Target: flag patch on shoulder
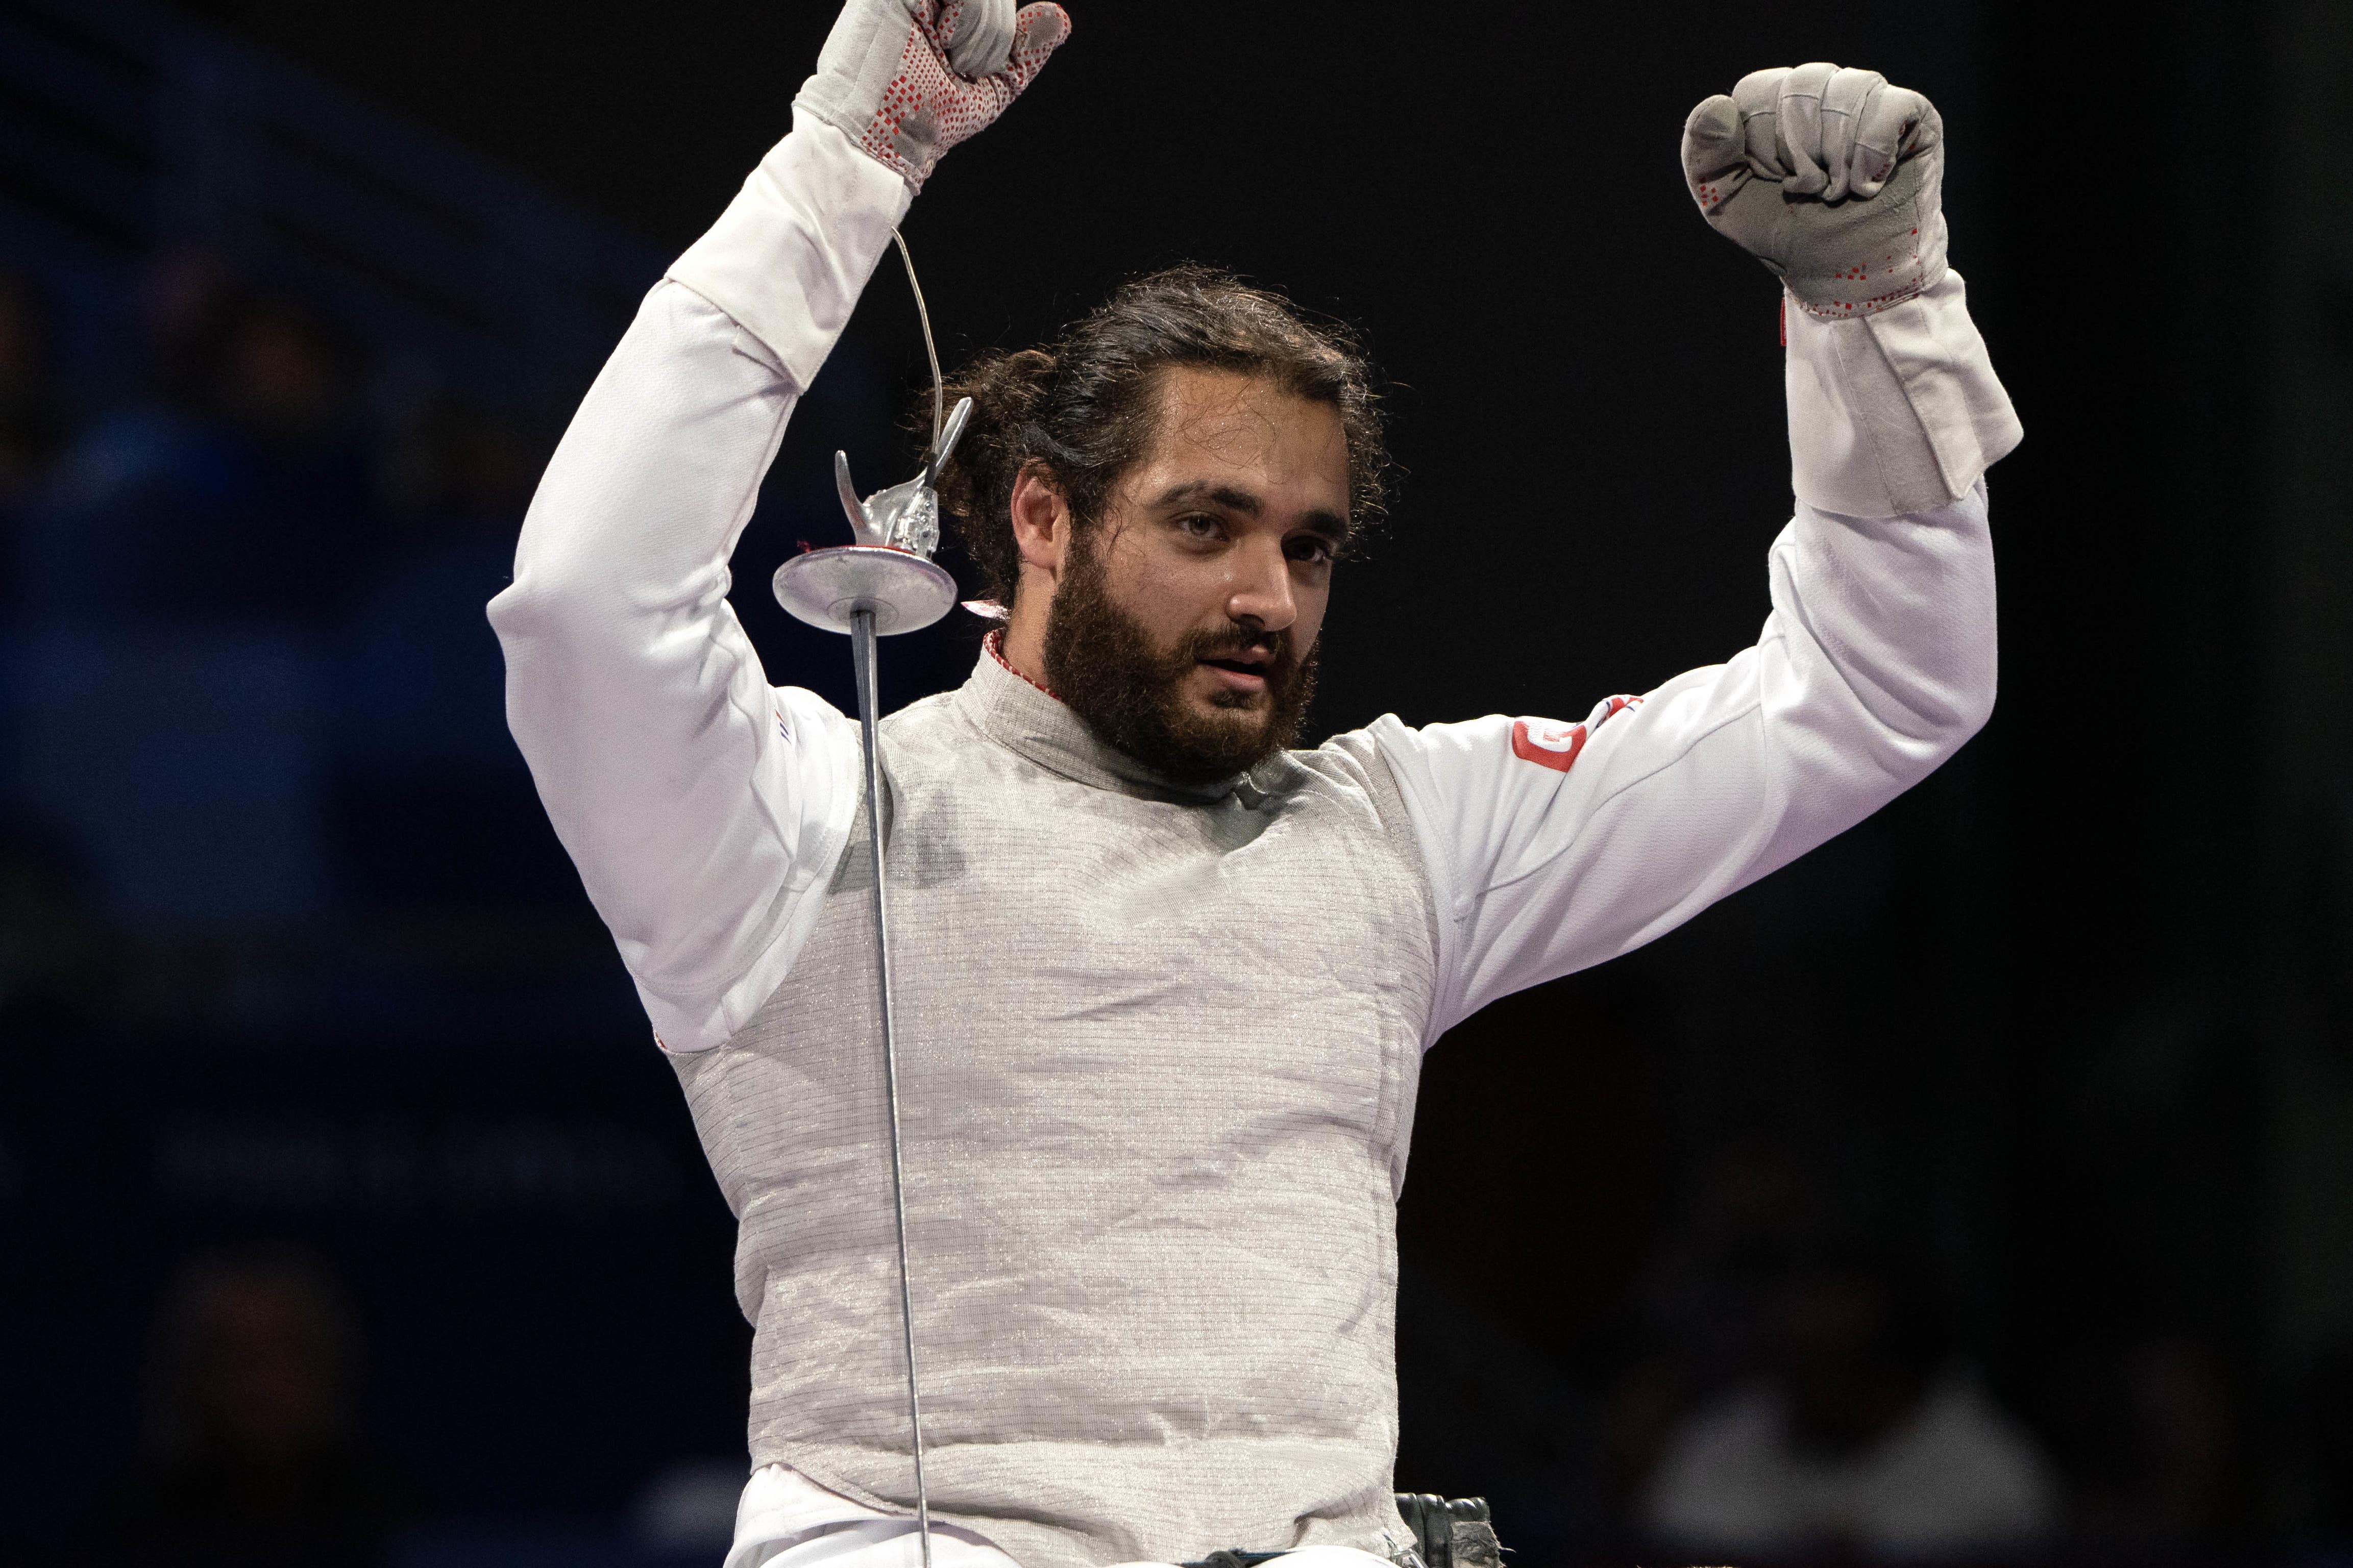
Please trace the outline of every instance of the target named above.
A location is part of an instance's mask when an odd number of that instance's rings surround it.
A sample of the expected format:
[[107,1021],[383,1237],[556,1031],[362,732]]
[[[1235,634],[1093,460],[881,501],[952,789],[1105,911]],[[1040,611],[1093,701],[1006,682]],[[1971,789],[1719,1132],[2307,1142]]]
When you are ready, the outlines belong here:
[[1547,721],[1522,719],[1514,721],[1511,743],[1514,754],[1521,759],[1561,773],[1567,773],[1588,739],[1588,730],[1583,722],[1563,726]]

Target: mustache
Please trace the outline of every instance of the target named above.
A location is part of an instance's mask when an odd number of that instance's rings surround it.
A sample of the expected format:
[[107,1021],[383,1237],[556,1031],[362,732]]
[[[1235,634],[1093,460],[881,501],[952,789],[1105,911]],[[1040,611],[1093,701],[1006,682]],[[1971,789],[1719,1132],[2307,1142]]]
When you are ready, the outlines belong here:
[[1200,660],[1251,652],[1265,652],[1270,671],[1288,670],[1297,663],[1296,650],[1288,629],[1268,632],[1232,624],[1226,628],[1198,630],[1187,635],[1175,652],[1171,664],[1181,668]]

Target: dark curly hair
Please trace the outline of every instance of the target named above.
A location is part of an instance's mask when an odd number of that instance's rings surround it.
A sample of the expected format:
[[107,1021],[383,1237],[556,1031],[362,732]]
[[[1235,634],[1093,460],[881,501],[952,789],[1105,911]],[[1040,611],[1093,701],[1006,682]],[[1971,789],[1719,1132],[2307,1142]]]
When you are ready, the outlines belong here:
[[1348,451],[1351,519],[1358,538],[1382,513],[1388,458],[1371,366],[1355,333],[1338,323],[1310,322],[1288,300],[1219,269],[1187,264],[1129,280],[1045,348],[986,354],[965,368],[946,389],[948,402],[968,395],[975,404],[966,429],[937,483],[944,504],[992,595],[1010,605],[1020,563],[1008,510],[1015,480],[1033,460],[1047,468],[1081,526],[1096,522],[1118,479],[1146,456],[1155,432],[1160,373],[1179,365],[1246,374],[1336,409]]

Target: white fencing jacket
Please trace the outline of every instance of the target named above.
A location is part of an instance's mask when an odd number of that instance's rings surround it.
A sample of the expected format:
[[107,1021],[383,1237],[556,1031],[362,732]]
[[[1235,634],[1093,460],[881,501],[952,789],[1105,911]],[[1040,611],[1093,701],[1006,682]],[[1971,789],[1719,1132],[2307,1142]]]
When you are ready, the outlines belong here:
[[[1195,799],[1137,773],[1049,699],[985,664],[963,690],[894,715],[885,731],[895,931],[940,999],[909,1005],[910,1195],[921,1344],[944,1384],[934,1502],[977,1551],[1046,1568],[1298,1546],[1390,1555],[1403,1537],[1381,1526],[1396,1433],[1388,1349],[1394,1218],[1419,1048],[1492,999],[1629,952],[1861,819],[1931,771],[1984,722],[1995,689],[1994,595],[1982,474],[2019,437],[1951,273],[1922,297],[1868,318],[1829,323],[1789,311],[1788,377],[1797,511],[1767,556],[1773,608],[1755,646],[1641,695],[1606,698],[1577,721],[1501,715],[1412,730],[1391,717]],[[797,397],[812,382],[910,199],[903,183],[829,128],[806,121],[770,153],[721,220],[654,290],[574,420],[529,512],[512,584],[491,606],[508,658],[510,721],[550,811],[683,1079],[722,1186],[743,1223],[737,1286],[756,1333],[751,1446],[765,1469],[745,1499],[735,1563],[866,1540],[883,1552],[907,1504],[872,1096],[871,975],[864,969],[858,727],[808,690],[770,684],[726,601],[730,558]],[[1250,868],[1311,892],[1361,872],[1354,986],[1282,1034],[1283,1050],[1237,1054],[1219,1089],[1233,1115],[1182,1196],[1168,1186],[1167,1121],[1199,1058],[1173,1050],[1223,1006],[1272,1016],[1331,956],[1296,931],[1238,950],[1229,929],[1182,930],[1187,900],[1223,903]],[[1039,1298],[1155,1225],[1244,1274],[1263,1310],[1167,1285],[1204,1260],[1172,1246],[1135,1255],[1152,1287]],[[985,914],[1106,900],[1057,950],[989,942]],[[1103,858],[1133,845],[1173,926],[1123,914]],[[1008,834],[1006,822],[1043,814],[1071,833]],[[1279,1387],[1261,1372],[1271,1347],[1301,1375]],[[1055,1150],[1097,1150],[1080,1182]]]

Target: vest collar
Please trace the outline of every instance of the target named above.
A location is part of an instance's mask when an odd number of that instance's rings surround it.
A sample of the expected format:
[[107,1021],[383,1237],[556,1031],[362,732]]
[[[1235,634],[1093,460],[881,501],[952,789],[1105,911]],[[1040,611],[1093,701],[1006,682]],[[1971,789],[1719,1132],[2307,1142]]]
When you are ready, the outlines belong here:
[[987,736],[1050,772],[1081,784],[1141,797],[1210,803],[1239,793],[1247,806],[1271,791],[1293,764],[1281,753],[1250,771],[1205,784],[1182,784],[1099,740],[1071,708],[1012,668],[997,653],[995,640],[1001,633],[991,631],[971,676],[954,696],[963,713]]

